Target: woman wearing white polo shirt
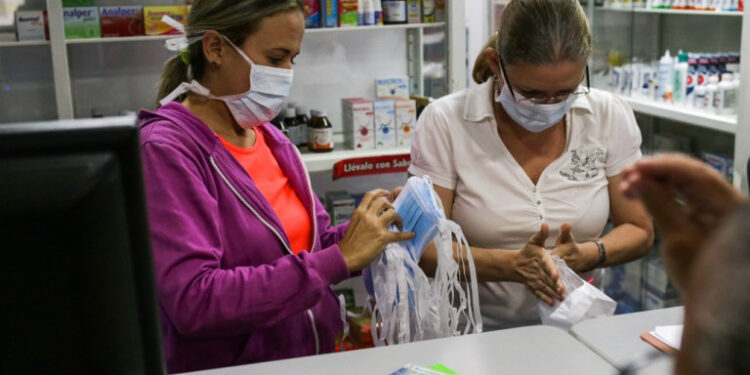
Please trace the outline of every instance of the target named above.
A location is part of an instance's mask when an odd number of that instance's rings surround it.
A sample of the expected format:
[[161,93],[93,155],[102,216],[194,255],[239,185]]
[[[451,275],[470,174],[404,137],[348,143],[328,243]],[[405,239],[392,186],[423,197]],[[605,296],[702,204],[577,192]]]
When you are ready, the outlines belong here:
[[[641,136],[631,109],[624,101],[605,92],[589,89],[587,61],[591,53],[591,35],[585,12],[575,0],[512,0],[504,9],[498,34],[479,58],[475,70],[475,79],[480,85],[439,100],[427,107],[419,120],[412,156],[411,174],[431,177],[448,216],[461,226],[472,248],[480,281],[480,299],[485,327],[490,330],[539,323],[536,303],[540,299],[550,304],[562,297],[563,289],[550,254],[560,255],[571,268],[591,278],[595,269],[631,261],[645,255],[653,243],[653,226],[641,204],[626,200],[618,190],[622,170],[640,158]],[[422,265],[428,273],[434,270],[436,261],[434,249],[428,249],[422,259]],[[600,237],[610,215],[615,228],[605,236]]]

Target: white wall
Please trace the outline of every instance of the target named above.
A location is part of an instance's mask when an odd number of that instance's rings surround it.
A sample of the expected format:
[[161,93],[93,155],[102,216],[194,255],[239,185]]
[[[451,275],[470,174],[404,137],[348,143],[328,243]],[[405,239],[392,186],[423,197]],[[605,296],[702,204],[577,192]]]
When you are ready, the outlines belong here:
[[[470,74],[477,56],[482,50],[482,48],[491,34],[489,23],[489,3],[493,0],[466,0],[466,22],[468,33],[467,39],[468,49],[468,64],[469,76]],[[476,84],[470,79],[470,85],[472,86]]]

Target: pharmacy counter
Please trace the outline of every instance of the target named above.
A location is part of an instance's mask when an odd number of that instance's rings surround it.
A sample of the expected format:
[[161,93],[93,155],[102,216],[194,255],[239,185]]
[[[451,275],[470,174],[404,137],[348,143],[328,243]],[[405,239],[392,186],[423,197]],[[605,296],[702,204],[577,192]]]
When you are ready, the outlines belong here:
[[[637,356],[657,352],[655,348],[641,339],[639,335],[653,330],[657,326],[683,324],[684,307],[672,308],[620,315],[606,318],[588,320],[573,326],[570,333],[588,347],[610,363],[619,369],[627,365]],[[644,368],[643,374],[671,374],[672,360],[661,359]]]
[[428,366],[440,363],[463,375],[502,374],[506,375],[551,374],[559,375],[602,374],[613,374],[617,371],[604,360],[570,335],[559,329],[541,326],[521,328],[393,346],[331,354],[192,373],[196,375],[297,374],[325,374],[329,375],[358,374],[385,375],[390,374],[405,364]]

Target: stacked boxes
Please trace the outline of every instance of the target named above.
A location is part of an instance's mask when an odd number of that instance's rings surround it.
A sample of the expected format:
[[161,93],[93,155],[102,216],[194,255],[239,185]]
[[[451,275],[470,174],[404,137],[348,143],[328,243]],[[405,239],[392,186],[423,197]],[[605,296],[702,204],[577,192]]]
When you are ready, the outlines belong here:
[[397,136],[397,145],[400,147],[410,147],[412,142],[417,122],[417,110],[415,101],[408,99],[398,98],[393,100],[395,101],[395,113]]
[[353,99],[342,99],[342,108],[344,124],[345,142],[349,148],[356,149],[371,149],[375,148],[374,133],[373,102],[359,98]]

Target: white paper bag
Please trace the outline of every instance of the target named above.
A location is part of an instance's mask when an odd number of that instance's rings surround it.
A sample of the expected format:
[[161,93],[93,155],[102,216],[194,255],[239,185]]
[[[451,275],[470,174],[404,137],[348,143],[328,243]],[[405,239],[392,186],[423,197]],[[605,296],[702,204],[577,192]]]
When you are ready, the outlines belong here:
[[617,304],[603,292],[581,278],[572,270],[566,264],[560,257],[553,256],[561,281],[565,287],[564,300],[556,302],[552,307],[540,300],[538,304],[538,311],[543,324],[559,327],[567,331],[575,324],[588,319],[613,315]]

